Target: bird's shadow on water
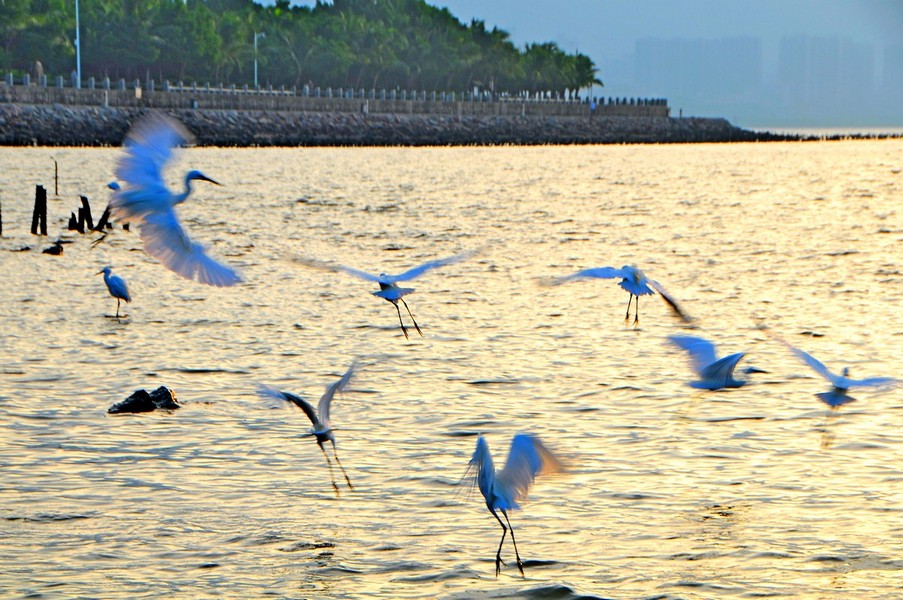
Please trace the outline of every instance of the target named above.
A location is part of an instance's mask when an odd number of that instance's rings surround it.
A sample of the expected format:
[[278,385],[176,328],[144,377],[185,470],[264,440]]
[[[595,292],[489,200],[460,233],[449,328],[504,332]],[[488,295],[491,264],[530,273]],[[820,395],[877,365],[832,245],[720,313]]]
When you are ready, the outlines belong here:
[[117,322],[120,324],[127,324],[132,322],[131,316],[126,314],[117,316],[115,315],[103,315],[104,318],[110,322]]
[[[606,597],[582,593],[570,586],[563,583],[549,582],[537,584],[528,580],[526,586],[506,587],[488,591],[483,589],[478,596],[480,598],[501,599],[509,598],[526,599],[594,600],[609,600],[610,597]],[[454,592],[440,597],[446,599],[461,599],[477,597],[472,590],[458,592]],[[473,578],[488,579],[478,575]],[[461,576],[469,575],[465,572]]]
[[836,440],[836,435],[837,421],[840,416],[840,405],[829,409],[825,414],[821,424],[815,427],[815,431],[821,433],[820,444],[821,450],[828,450],[833,446]]

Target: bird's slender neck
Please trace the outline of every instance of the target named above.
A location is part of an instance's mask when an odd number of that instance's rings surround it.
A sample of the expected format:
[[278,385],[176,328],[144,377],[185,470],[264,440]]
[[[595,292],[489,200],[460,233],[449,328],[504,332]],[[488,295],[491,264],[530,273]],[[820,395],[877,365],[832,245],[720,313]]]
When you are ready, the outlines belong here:
[[173,196],[173,204],[175,205],[184,202],[188,197],[192,191],[192,187],[191,183],[192,179],[189,173],[185,178],[184,186],[185,188],[183,193]]

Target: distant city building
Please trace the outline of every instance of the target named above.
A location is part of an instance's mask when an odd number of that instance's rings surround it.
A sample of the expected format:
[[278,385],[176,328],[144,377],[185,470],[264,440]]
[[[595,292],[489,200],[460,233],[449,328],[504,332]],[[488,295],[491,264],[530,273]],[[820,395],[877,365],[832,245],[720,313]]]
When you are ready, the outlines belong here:
[[677,39],[647,38],[636,41],[634,55],[624,60],[613,60],[601,66],[607,92],[617,95],[647,95],[667,97],[675,114],[712,116],[723,116],[739,125],[755,127],[791,125],[817,127],[832,123],[847,123],[851,126],[903,125],[903,45],[887,46],[879,57],[873,45],[856,42],[847,36],[784,36],[765,49],[760,38],[740,37],[704,39]]
[[854,43],[851,39],[838,37],[793,36],[782,38],[779,49],[778,68],[778,78],[783,104],[791,106],[802,103],[821,109],[831,108],[842,109],[856,103],[870,102],[875,92],[875,71],[873,47],[869,45]]

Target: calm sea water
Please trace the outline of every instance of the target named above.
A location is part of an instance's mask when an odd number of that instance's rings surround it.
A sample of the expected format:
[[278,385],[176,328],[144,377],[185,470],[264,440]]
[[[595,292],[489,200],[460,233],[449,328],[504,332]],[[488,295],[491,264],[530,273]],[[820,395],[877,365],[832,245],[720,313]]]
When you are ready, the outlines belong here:
[[[896,598],[903,582],[903,392],[862,393],[832,417],[814,396],[828,385],[756,327],[761,321],[835,370],[849,365],[856,376],[900,375],[903,350],[903,142],[894,140],[800,144],[378,149],[190,149],[183,153],[171,176],[198,167],[225,186],[201,186],[179,211],[188,230],[217,257],[241,269],[247,282],[230,290],[210,288],[178,278],[144,254],[136,234],[117,230],[92,249],[93,236],[65,233],[65,221],[86,193],[99,217],[119,149],[0,148],[0,282],[0,595],[5,597],[550,598]],[[524,510],[511,514],[527,576],[520,578],[507,540],[502,575],[494,577],[494,554],[502,532],[478,495],[455,494],[479,433],[484,433],[500,465],[515,432],[535,432],[569,464],[567,474],[538,479]],[[262,382],[315,400],[355,358],[362,364],[357,379],[332,407],[340,457],[356,489],[336,497],[303,413],[260,400],[254,389]],[[376,273],[399,272],[427,260],[472,250],[481,254],[418,279],[408,302],[425,335],[404,341],[393,306],[371,295],[374,286],[351,277],[304,268],[294,258],[332,260]],[[724,353],[748,351],[747,362],[769,370],[744,388],[712,393],[693,392],[686,358],[664,341],[675,332],[710,337]],[[635,263],[668,288],[696,319],[697,329],[682,327],[656,297],[641,300],[639,330],[623,322],[628,296],[612,281],[585,281],[548,289],[536,281],[589,267]],[[185,406],[172,413],[112,416],[105,410],[135,390],[170,386]],[[107,264],[127,280],[134,298],[121,321],[97,271]],[[35,183],[49,186],[50,240],[28,234]],[[40,253],[58,234],[71,241],[61,258]],[[60,198],[53,198],[53,157],[60,163]]]

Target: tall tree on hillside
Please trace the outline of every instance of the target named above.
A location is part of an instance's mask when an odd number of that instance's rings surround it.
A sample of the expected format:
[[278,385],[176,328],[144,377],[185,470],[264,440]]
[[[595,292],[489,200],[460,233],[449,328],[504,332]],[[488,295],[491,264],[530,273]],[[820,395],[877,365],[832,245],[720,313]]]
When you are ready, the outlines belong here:
[[[86,76],[196,80],[241,84],[251,83],[255,33],[265,32],[257,53],[261,81],[275,85],[302,85],[310,81],[322,87],[377,87],[434,90],[491,89],[496,92],[551,91],[562,93],[598,83],[596,67],[586,55],[566,53],[553,43],[531,44],[519,50],[505,31],[475,20],[466,26],[447,10],[420,0],[335,0],[310,7],[292,7],[290,0],[279,0],[271,7],[248,0],[81,0],[82,67]],[[0,66],[24,71],[35,60],[43,61],[46,73],[67,75],[74,65],[74,16],[72,0],[0,0]]]
[[[4,48],[4,55],[7,56],[11,67],[26,70],[36,61],[41,61],[47,73],[68,74],[75,66],[75,28],[74,7],[64,0],[32,0],[23,4],[15,0],[11,0],[8,14],[0,13],[4,17],[8,16],[13,20],[8,24],[1,20],[0,31],[4,31],[10,45]],[[26,17],[20,12],[24,8],[30,12]]]
[[196,75],[209,79],[220,59],[221,47],[221,39],[216,31],[214,16],[204,3],[196,0],[185,2],[181,0],[163,0],[161,9],[157,16],[154,32],[158,38],[159,54],[157,65],[161,72],[176,73],[179,80],[185,79],[188,68],[193,67]]

